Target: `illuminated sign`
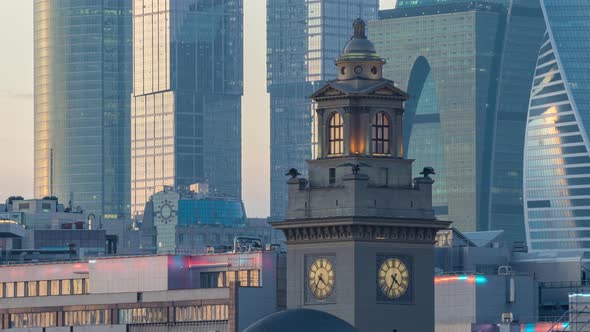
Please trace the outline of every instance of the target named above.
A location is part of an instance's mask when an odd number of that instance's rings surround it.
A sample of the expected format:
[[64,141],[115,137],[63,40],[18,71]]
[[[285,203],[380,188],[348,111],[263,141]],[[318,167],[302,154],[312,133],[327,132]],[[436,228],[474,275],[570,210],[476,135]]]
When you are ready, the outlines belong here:
[[560,331],[564,331],[571,325],[567,322],[554,323],[550,322],[541,322],[537,323],[521,324],[521,332],[542,332],[553,331],[557,332]]
[[455,275],[451,276],[436,276],[433,283],[437,284],[455,282],[465,282],[473,284],[483,284],[487,283],[487,279],[485,276],[481,275]]

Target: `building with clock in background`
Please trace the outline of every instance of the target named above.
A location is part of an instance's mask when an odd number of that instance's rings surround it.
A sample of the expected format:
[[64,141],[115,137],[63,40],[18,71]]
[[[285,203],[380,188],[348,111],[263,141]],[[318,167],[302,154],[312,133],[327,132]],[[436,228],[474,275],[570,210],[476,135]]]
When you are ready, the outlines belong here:
[[233,246],[236,238],[247,238],[260,241],[265,244],[281,243],[283,237],[280,231],[272,229],[265,219],[247,218],[242,200],[216,192],[209,192],[208,184],[198,183],[192,185],[188,188],[176,188],[165,186],[162,190],[155,193],[145,205],[141,232],[143,249],[150,249],[152,253],[163,254],[202,254],[212,250],[216,247],[217,251]]

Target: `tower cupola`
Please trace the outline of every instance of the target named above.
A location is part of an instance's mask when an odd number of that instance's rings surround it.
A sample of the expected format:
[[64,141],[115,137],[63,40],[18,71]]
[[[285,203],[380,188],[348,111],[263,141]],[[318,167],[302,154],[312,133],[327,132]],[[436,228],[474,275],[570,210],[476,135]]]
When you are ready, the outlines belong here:
[[403,141],[402,128],[403,102],[408,99],[408,95],[396,87],[392,81],[383,78],[382,71],[385,61],[377,55],[374,46],[366,37],[364,20],[358,19],[353,22],[354,33],[336,62],[339,69],[338,79],[329,82],[310,97],[315,101],[318,144],[316,159],[357,156],[362,157],[403,158]]
[[338,66],[339,80],[353,79],[362,78],[362,79],[377,80],[382,78],[382,68],[385,63],[383,59],[379,57],[372,42],[367,39],[365,30],[366,26],[364,21],[359,18],[353,22],[354,34],[345,46],[343,52],[336,61],[336,65]]

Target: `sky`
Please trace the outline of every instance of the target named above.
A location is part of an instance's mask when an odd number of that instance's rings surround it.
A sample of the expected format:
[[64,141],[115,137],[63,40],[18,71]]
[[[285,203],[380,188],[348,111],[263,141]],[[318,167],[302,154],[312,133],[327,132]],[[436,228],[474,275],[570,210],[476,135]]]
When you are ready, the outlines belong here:
[[[8,196],[19,195],[28,198],[33,198],[33,0],[0,0],[0,45],[3,45],[0,55],[0,201],[4,201]],[[248,217],[265,217],[269,216],[270,184],[269,179],[270,139],[269,98],[266,90],[266,0],[244,0],[244,93],[242,111],[242,160],[243,198]],[[393,8],[395,0],[381,0],[381,8]]]

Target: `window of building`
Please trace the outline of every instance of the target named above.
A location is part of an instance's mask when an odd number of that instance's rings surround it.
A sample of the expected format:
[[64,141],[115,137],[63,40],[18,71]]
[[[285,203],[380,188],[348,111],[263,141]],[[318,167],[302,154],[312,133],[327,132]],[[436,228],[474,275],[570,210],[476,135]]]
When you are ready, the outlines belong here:
[[387,115],[383,112],[379,112],[375,114],[372,123],[372,150],[373,154],[390,154],[390,121]]
[[72,311],[68,311],[64,312],[64,325],[69,326],[99,325],[106,325],[111,324],[111,311],[107,309],[98,309],[96,310]]
[[336,180],[336,169],[334,168],[329,168],[329,184],[335,184]]
[[224,272],[202,272],[204,273],[200,273],[200,287],[203,288],[221,288],[225,286],[224,279]]
[[226,274],[226,287],[229,287],[231,282],[237,281],[236,280],[236,272],[234,271],[227,271]]
[[258,270],[249,270],[250,274],[249,279],[250,277],[250,282],[249,286],[252,287],[260,287],[260,271]]
[[50,286],[50,291],[49,295],[54,296],[60,295],[60,280],[51,280],[50,282],[49,280]]
[[48,296],[48,286],[47,288],[48,281],[44,280],[45,281],[39,281],[39,289],[38,296]]
[[247,287],[248,285],[248,270],[240,270],[242,271],[238,271],[238,281],[240,282],[240,286]]
[[27,285],[27,296],[32,297],[38,296],[37,287],[37,281],[29,281]]
[[85,294],[89,294],[90,293],[89,291],[90,289],[89,278],[85,278],[87,279],[84,279],[84,292]]
[[126,324],[149,323],[159,323],[168,321],[168,315],[167,317],[168,308],[164,307],[165,308],[139,308],[119,309],[118,315],[119,319],[119,324]]
[[339,155],[343,153],[343,120],[341,114],[336,112],[331,115],[329,120],[328,133],[328,141],[329,143],[328,154],[333,155]]
[[42,327],[47,327],[56,326],[57,321],[56,318],[56,312],[41,312],[39,313],[28,313],[10,314],[10,328],[19,328]]
[[15,283],[13,282],[7,282],[4,284],[5,286],[4,294],[6,298],[11,298],[15,297]]
[[4,283],[1,283],[0,281],[0,298],[3,298],[4,296]]
[[16,283],[16,297],[25,297],[25,282],[23,281]]
[[72,280],[72,294],[77,295],[79,295],[84,294],[83,287],[83,279],[76,279]]
[[61,283],[61,295],[71,295],[71,280],[62,280]]
[[211,321],[228,320],[228,305],[200,305],[198,306],[176,307],[175,310],[175,320],[178,322],[201,321]]

